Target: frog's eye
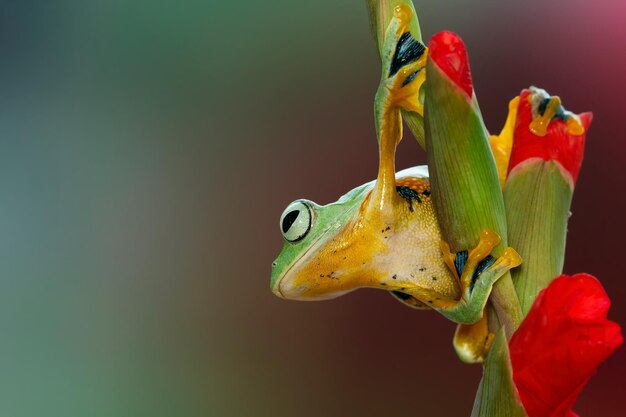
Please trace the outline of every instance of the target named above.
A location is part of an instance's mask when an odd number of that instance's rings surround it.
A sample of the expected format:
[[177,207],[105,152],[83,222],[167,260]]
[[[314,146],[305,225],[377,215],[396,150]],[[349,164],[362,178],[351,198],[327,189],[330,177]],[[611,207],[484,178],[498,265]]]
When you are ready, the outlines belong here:
[[290,242],[295,242],[305,237],[312,225],[312,211],[310,206],[303,200],[298,200],[293,202],[286,208],[281,217],[280,222],[281,231],[285,239]]

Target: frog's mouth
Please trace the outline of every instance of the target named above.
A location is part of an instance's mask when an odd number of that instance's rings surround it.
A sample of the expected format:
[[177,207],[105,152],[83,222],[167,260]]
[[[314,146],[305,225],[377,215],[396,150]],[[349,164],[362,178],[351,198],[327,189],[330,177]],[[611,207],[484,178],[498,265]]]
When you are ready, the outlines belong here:
[[[288,299],[300,299],[293,296],[307,289],[302,287],[301,291],[294,290],[292,285],[296,275],[297,275],[296,270],[308,260],[313,252],[318,250],[319,247],[321,247],[320,240],[330,231],[330,227],[324,231],[311,243],[309,248],[305,251],[297,258],[293,262],[289,267],[285,269],[275,282],[276,282],[272,290],[274,294],[281,298]],[[275,263],[272,267],[276,267]]]
[[[309,282],[309,280],[303,279],[299,279],[299,275],[303,266],[308,264],[311,259],[319,250],[325,244],[322,240],[334,227],[328,227],[311,243],[309,248],[298,257],[293,262],[290,266],[286,268],[276,280],[272,290],[275,295],[284,299],[304,301],[314,301],[335,298],[345,293],[346,291],[340,292],[324,293],[312,295],[310,289],[310,285],[304,284],[297,284],[297,282]],[[275,269],[276,264],[272,265]]]

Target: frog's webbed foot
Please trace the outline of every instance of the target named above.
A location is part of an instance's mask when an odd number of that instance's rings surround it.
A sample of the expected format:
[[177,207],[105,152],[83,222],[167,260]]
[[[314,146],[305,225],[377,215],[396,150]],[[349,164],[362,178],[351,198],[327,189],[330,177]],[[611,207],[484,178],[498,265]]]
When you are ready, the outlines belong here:
[[425,68],[427,56],[427,47],[413,37],[408,28],[413,12],[408,5],[397,5],[394,11],[394,15],[386,31],[382,60],[383,69],[379,88],[376,97],[377,114],[384,114],[384,107],[397,107],[407,110],[416,112],[423,116],[423,105],[419,98],[419,91],[425,80]]
[[468,253],[467,251],[462,251],[455,254],[451,253],[448,245],[442,241],[442,252],[446,263],[458,281],[461,291],[461,297],[453,307],[449,308],[438,309],[443,315],[458,323],[469,324],[475,323],[482,318],[484,308],[494,283],[509,270],[521,264],[521,258],[514,249],[507,247],[499,258],[495,258],[489,254],[501,242],[498,234],[492,231],[486,230],[481,233],[478,245]]
[[[534,87],[529,87],[532,93],[528,98],[531,106],[532,116],[532,120],[528,127],[533,134],[539,136],[545,136],[552,120],[559,119],[566,123],[568,133],[572,135],[581,135],[585,132],[585,128],[580,116],[568,111],[562,105],[559,96],[550,96],[545,90]],[[508,170],[509,162],[512,150],[513,138],[517,120],[517,113],[520,102],[520,96],[517,96],[509,102],[509,108],[507,118],[501,132],[497,135],[490,135],[490,145],[496,162],[501,188],[505,187],[504,186]]]
[[548,128],[553,119],[558,119],[562,120],[566,123],[568,132],[573,135],[582,135],[585,129],[579,116],[571,112],[564,109],[558,96],[551,96],[544,90],[534,87],[530,88],[533,93],[531,96],[531,108],[533,115],[533,119],[528,128],[537,136],[545,136]]

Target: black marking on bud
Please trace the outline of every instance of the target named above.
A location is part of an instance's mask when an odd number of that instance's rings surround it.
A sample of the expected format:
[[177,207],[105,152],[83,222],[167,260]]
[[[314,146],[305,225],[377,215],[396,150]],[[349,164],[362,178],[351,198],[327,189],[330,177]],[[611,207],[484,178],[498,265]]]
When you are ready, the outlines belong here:
[[489,255],[479,262],[472,276],[470,286],[470,293],[472,292],[477,279],[479,278],[480,274],[490,267],[490,266],[494,264],[496,260],[493,256]]
[[430,189],[427,189],[425,190],[421,193],[425,196],[430,196],[431,193]]
[[389,77],[393,76],[404,66],[420,58],[423,54],[425,50],[425,46],[414,38],[412,36],[409,32],[405,32],[399,37],[396,47],[390,66]]
[[397,279],[397,274],[394,274],[392,277],[392,279]]
[[283,233],[287,233],[287,232],[293,224],[299,215],[300,214],[300,210],[293,210],[284,217],[282,224],[282,229]]
[[396,189],[399,195],[402,197],[407,201],[409,208],[409,209],[412,213],[413,211],[412,201],[415,200],[419,203],[421,203],[422,202],[417,192],[409,187],[405,186],[397,186]]
[[466,251],[461,251],[456,254],[454,263],[457,274],[460,278],[461,275],[468,258],[468,252]]

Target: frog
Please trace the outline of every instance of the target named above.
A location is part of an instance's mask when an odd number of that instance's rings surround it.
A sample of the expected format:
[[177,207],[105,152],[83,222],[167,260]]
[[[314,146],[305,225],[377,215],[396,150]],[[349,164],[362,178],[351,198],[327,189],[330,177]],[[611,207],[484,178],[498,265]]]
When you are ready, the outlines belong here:
[[[378,170],[376,179],[353,189],[331,204],[321,205],[306,199],[298,199],[289,204],[280,217],[279,226],[285,242],[279,255],[272,264],[270,288],[274,294],[283,299],[310,301],[332,299],[360,288],[374,288],[386,291],[402,303],[413,308],[435,310],[454,322],[467,327],[456,332],[461,335],[472,333],[478,328],[478,339],[488,336],[484,311],[494,283],[508,271],[521,263],[521,257],[509,246],[498,258],[493,257],[490,252],[500,243],[500,237],[491,230],[482,230],[476,247],[453,253],[443,239],[432,199],[427,166],[419,166],[395,172],[396,149],[402,138],[402,111],[414,112],[423,117],[424,108],[419,94],[426,77],[425,68],[429,48],[413,37],[408,28],[413,9],[404,5],[398,5],[387,27],[381,55],[382,69],[381,80],[374,99],[374,115],[379,154]],[[480,353],[468,352],[469,361],[484,354],[484,349]]]

